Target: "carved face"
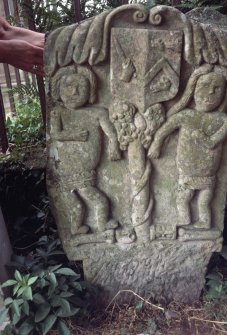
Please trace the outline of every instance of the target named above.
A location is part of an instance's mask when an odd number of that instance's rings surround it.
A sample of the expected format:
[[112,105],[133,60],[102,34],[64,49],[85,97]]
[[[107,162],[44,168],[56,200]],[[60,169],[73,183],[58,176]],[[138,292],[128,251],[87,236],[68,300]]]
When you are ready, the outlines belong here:
[[60,85],[60,96],[64,104],[67,108],[72,109],[80,107],[84,105],[88,102],[89,98],[90,90],[90,85],[89,81],[85,76],[77,74],[71,74],[73,75],[66,76],[62,78]]
[[198,79],[195,90],[194,97],[195,102],[196,106],[196,109],[203,112],[210,112],[215,110],[221,103],[223,99],[225,93],[226,83],[225,79],[221,74],[213,73],[208,73],[210,74],[203,75]]

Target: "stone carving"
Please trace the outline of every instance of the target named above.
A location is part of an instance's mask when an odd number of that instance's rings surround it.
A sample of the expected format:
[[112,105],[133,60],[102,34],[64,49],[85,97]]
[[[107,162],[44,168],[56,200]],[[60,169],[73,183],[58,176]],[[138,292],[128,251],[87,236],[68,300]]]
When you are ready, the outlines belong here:
[[[222,143],[227,135],[227,117],[224,113],[227,105],[226,79],[219,68],[218,72],[213,71],[213,66],[206,65],[196,70],[195,70],[190,79],[187,87],[179,103],[170,110],[169,114],[173,115],[167,121],[157,132],[153,142],[149,149],[148,154],[149,158],[158,158],[162,144],[165,138],[176,129],[179,129],[179,135],[177,151],[177,164],[179,175],[177,201],[177,205],[179,216],[179,226],[192,224],[191,216],[190,203],[196,190],[199,191],[198,198],[198,221],[193,223],[193,227],[198,228],[211,229],[211,211],[210,204],[213,197],[215,186],[216,174],[219,167],[222,149]],[[195,109],[186,108],[193,97],[194,97]]]
[[108,229],[116,228],[118,224],[113,219],[109,220],[109,203],[107,198],[96,186],[96,168],[99,163],[101,154],[101,139],[100,128],[105,133],[108,138],[108,155],[110,160],[118,160],[120,157],[115,131],[108,117],[108,111],[103,108],[91,107],[81,109],[79,108],[88,102],[94,103],[95,97],[95,93],[96,83],[94,75],[91,70],[85,67],[77,67],[71,66],[67,68],[58,71],[52,79],[52,96],[57,101],[59,100],[63,102],[63,106],[56,107],[50,114],[50,136],[55,142],[53,154],[55,161],[55,168],[60,180],[60,187],[64,197],[62,204],[63,208],[68,203],[65,213],[69,220],[72,234],[83,234],[89,231],[89,227],[84,224],[85,206],[89,210],[93,209],[94,217],[94,226],[90,228],[93,231],[103,232]]
[[[51,204],[65,250],[70,260],[84,260],[86,278],[104,287],[104,300],[122,288],[134,289],[142,294],[151,289],[158,298],[162,291],[165,299],[191,300],[197,298],[204,282],[203,275],[212,252],[220,250],[227,185],[227,118],[226,114],[227,108],[227,20],[222,15],[210,10],[195,10],[186,15],[171,7],[158,5],[149,10],[140,5],[126,5],[103,13],[78,24],[60,28],[50,34],[46,43],[45,54],[45,68],[49,77],[47,142],[48,158],[47,181]],[[189,279],[187,264],[189,264],[192,274]],[[188,292],[184,293],[183,287],[188,287]]]

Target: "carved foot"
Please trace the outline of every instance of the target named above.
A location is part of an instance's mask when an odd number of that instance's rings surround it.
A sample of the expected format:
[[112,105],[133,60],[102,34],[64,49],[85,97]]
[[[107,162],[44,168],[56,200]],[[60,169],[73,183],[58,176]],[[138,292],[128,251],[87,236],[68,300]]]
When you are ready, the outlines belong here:
[[75,236],[72,241],[72,246],[77,246],[85,244],[98,243],[107,243],[111,244],[115,243],[115,231],[113,230],[106,230],[105,232],[101,232],[88,234],[85,235]]
[[106,227],[106,229],[116,229],[119,225],[119,224],[115,219],[111,219],[107,222]]
[[73,236],[74,235],[79,234],[87,234],[89,230],[89,227],[85,225],[83,225],[77,228],[77,229],[72,231]]
[[190,227],[190,229],[188,228],[179,228],[178,233],[178,238],[180,241],[184,241],[203,240],[214,240],[220,237],[221,236],[221,232],[220,230],[215,228],[211,229],[192,229],[195,227]]
[[105,224],[103,224],[98,226],[98,230],[99,232],[103,232],[110,229],[116,229],[119,225],[119,224],[115,219],[111,219]]
[[118,243],[123,244],[129,244],[133,243],[136,239],[136,235],[133,229],[129,228],[125,228],[122,230],[123,229],[116,230],[116,238]]
[[195,228],[204,229],[208,229],[212,228],[210,226],[210,222],[205,221],[201,221],[200,220],[196,221],[192,226]]

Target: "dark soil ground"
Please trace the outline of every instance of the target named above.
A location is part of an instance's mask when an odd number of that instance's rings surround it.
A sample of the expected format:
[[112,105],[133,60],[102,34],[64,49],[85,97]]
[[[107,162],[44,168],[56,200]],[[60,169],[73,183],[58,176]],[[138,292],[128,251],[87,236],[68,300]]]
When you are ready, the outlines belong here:
[[[212,303],[205,302],[203,303],[199,302],[191,306],[174,303],[170,304],[164,311],[158,309],[154,306],[149,305],[149,303],[144,303],[144,306],[139,310],[132,306],[126,306],[120,307],[116,304],[111,305],[108,310],[92,319],[88,323],[83,325],[78,319],[72,319],[67,321],[72,335],[205,335],[216,335],[227,334],[227,330],[225,326],[227,323],[227,301],[216,306]],[[220,313],[223,319],[221,320],[217,319]],[[52,331],[51,335],[57,335],[57,332]]]

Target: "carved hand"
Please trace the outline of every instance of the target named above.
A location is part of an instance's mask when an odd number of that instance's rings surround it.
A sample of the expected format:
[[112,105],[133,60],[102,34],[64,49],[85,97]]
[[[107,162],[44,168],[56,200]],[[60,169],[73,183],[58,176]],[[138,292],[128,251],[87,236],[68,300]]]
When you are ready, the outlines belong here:
[[119,160],[121,159],[121,155],[120,151],[118,147],[119,146],[115,144],[117,143],[109,142],[108,150],[108,154],[109,160],[114,161]]
[[206,135],[203,131],[199,130],[195,130],[191,133],[193,140],[194,138],[194,141],[197,145],[209,148],[212,148],[213,144],[211,140],[210,141],[210,137]]
[[157,159],[159,157],[160,153],[160,147],[157,142],[154,141],[151,145],[148,151],[148,156],[147,154],[148,158],[149,158],[152,159],[150,158]]
[[58,141],[75,141],[86,142],[88,139],[89,132],[86,130],[79,130],[73,131],[65,130],[58,133],[52,136],[52,139]]

